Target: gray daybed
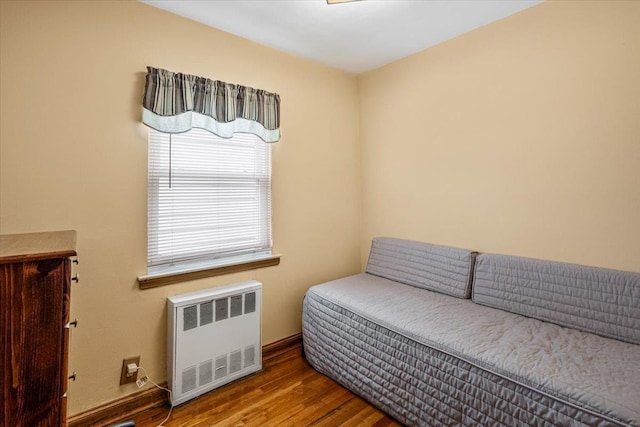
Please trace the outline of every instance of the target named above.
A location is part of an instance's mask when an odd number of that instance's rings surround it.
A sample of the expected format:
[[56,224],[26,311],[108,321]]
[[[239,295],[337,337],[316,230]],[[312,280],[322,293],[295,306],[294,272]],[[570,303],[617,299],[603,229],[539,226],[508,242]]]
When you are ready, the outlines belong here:
[[373,242],[366,272],[312,287],[306,294],[303,309],[303,339],[306,358],[312,366],[407,425],[499,425],[580,426],[640,425],[640,274],[493,254],[477,254],[472,251],[389,238],[376,238]]

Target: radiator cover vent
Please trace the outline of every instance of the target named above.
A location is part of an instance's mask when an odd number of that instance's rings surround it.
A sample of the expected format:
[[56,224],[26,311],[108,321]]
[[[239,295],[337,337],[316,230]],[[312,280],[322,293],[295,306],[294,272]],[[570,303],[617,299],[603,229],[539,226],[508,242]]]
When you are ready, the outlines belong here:
[[241,377],[262,369],[261,340],[261,297],[262,283],[252,280],[222,287],[209,289],[170,297],[167,301],[168,311],[168,324],[167,375],[172,404],[177,405]]

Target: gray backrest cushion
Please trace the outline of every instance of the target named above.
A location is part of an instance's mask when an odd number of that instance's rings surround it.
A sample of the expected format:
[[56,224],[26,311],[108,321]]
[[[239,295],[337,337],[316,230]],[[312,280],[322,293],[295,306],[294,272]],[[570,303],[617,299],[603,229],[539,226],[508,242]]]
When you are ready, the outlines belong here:
[[493,254],[480,254],[476,262],[473,287],[473,301],[480,304],[504,310],[568,327],[632,343],[640,344],[640,273],[628,272],[549,261]]
[[469,250],[385,237],[378,237],[373,239],[370,255],[366,269],[367,273],[421,288],[442,293],[461,298],[470,298],[471,277],[476,253]]

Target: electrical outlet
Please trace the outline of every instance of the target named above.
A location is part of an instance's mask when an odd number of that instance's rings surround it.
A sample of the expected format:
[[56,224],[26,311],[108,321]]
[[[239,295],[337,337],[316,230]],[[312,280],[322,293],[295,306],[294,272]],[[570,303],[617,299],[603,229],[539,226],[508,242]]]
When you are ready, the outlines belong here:
[[135,383],[137,379],[138,375],[137,369],[133,374],[134,375],[127,376],[127,365],[133,363],[139,367],[140,365],[140,356],[135,356],[123,359],[120,381],[120,385],[131,383]]

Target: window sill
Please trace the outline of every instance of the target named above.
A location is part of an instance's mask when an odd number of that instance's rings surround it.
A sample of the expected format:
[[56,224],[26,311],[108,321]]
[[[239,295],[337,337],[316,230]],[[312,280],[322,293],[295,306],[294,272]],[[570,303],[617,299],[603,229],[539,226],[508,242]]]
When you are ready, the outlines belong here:
[[176,283],[217,276],[279,265],[281,254],[273,254],[253,259],[234,262],[230,262],[220,265],[205,266],[197,269],[188,270],[170,271],[159,273],[154,273],[140,276],[137,278],[140,290],[174,284]]

